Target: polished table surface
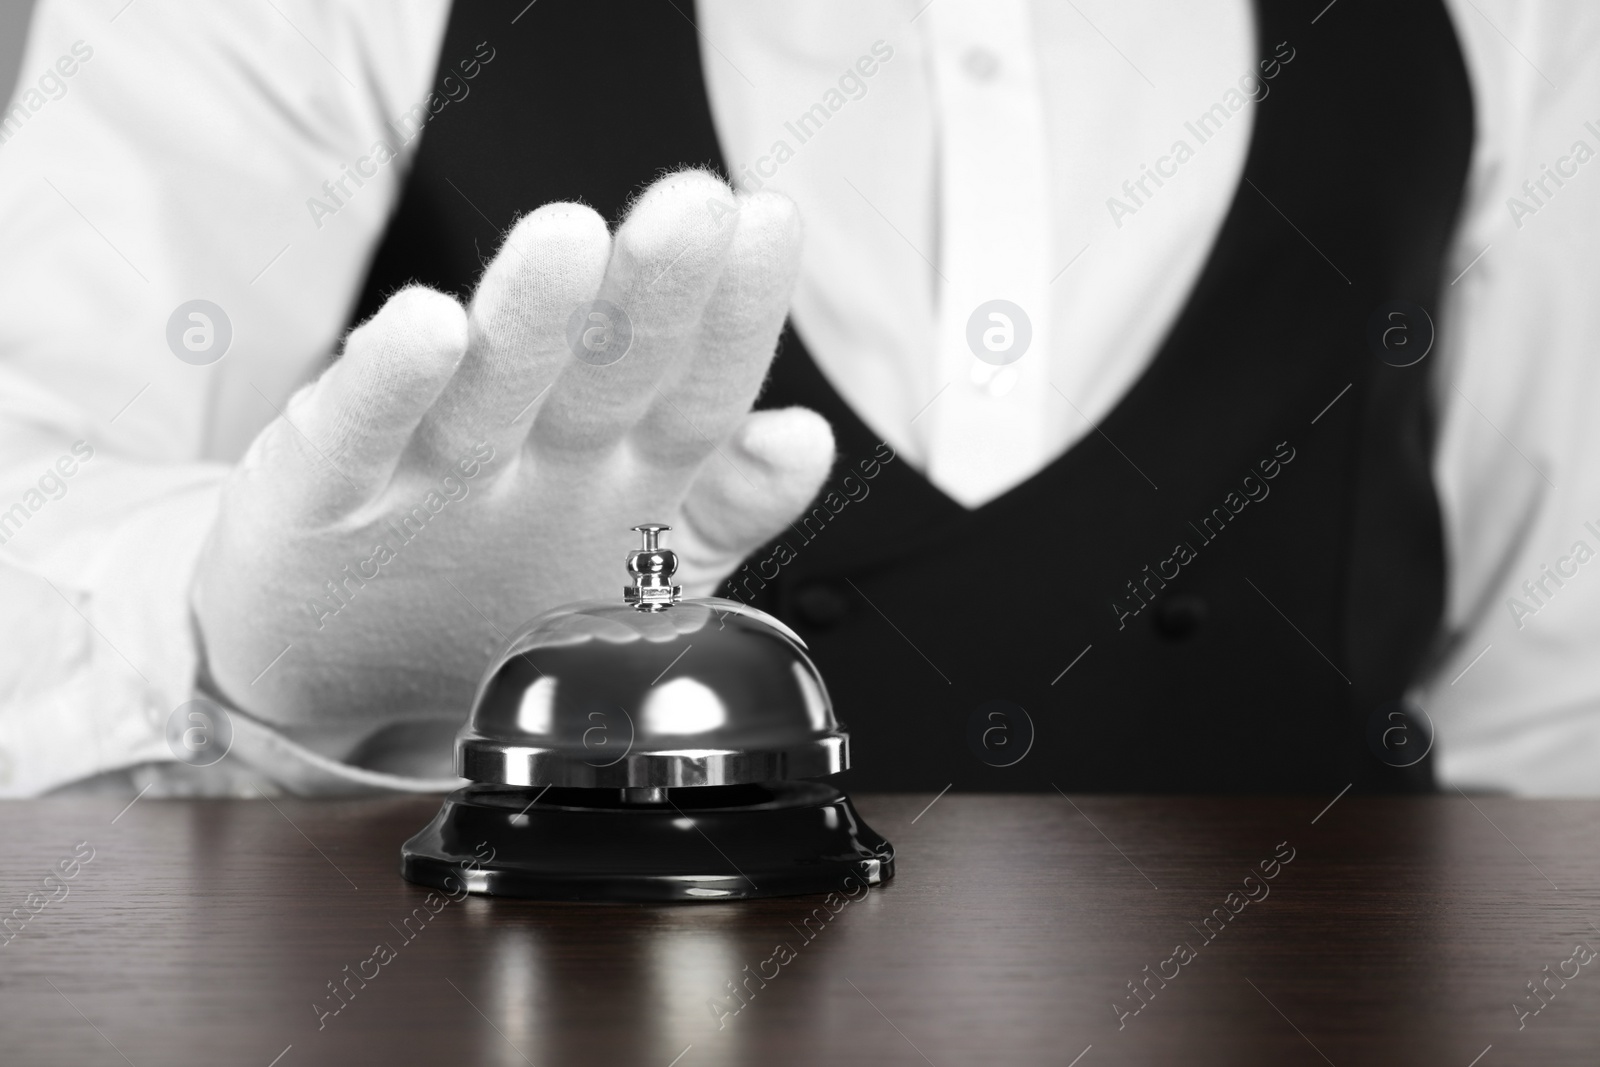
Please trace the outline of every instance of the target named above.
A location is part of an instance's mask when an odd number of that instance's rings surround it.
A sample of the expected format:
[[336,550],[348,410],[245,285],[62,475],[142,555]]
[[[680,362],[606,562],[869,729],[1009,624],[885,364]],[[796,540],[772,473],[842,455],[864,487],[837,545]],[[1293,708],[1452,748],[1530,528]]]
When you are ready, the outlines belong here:
[[582,1064],[695,1067],[712,1064],[1233,1064],[1576,1065],[1600,1060],[1600,848],[1600,803],[1462,797],[1229,799],[970,795],[857,797],[862,815],[898,847],[898,878],[858,900],[811,898],[678,906],[556,905],[474,897],[448,902],[398,878],[398,846],[436,811],[437,799],[191,801],[70,798],[0,803],[0,913],[14,916],[0,943],[0,1063],[93,1065]]

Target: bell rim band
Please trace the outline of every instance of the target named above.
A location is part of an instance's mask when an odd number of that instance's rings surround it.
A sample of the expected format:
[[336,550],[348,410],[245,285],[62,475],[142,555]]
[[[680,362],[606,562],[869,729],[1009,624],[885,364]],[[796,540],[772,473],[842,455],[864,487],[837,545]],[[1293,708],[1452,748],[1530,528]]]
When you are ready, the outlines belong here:
[[842,731],[798,743],[772,747],[709,750],[699,749],[633,752],[607,763],[585,761],[566,750],[511,744],[486,738],[465,738],[457,746],[457,774],[466,779],[488,784],[590,788],[679,788],[762,783],[780,779],[825,777],[850,768],[848,735]]

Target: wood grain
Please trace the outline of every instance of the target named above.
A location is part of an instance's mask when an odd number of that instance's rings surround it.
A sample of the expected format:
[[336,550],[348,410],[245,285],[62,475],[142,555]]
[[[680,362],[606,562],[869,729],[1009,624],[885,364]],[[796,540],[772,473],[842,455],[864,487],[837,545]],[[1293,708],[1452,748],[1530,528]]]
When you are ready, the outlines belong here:
[[[1600,963],[1570,964],[1578,941],[1600,948],[1600,803],[1449,798],[1369,798],[1279,800],[948,795],[924,811],[932,796],[857,797],[863,815],[899,848],[897,881],[804,927],[819,898],[702,906],[578,906],[473,898],[434,906],[397,875],[399,844],[431,816],[437,801],[413,798],[352,801],[162,801],[46,800],[0,804],[0,915],[23,908],[0,952],[0,1060],[7,1064],[259,1065],[344,1064],[600,1064],[693,1067],[716,1064],[1073,1064],[1338,1064],[1575,1064],[1596,1062],[1600,1022]],[[709,1006],[746,967],[772,975],[721,1027]],[[1536,1004],[1524,983],[1579,969],[1520,1030],[1512,1002]],[[86,840],[94,858],[49,895],[42,880]],[[360,970],[373,975],[335,1015],[328,984]],[[1175,976],[1143,1003],[1127,990],[1146,968]],[[1288,849],[1294,857],[1266,881],[1259,865]],[[391,948],[389,961],[366,963],[381,943]],[[1183,942],[1193,958],[1168,963]]]

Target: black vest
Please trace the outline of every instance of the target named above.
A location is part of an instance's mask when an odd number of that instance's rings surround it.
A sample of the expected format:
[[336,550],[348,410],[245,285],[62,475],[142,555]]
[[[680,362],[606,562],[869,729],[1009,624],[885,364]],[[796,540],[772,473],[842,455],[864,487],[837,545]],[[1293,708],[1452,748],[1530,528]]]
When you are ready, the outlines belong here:
[[[1443,601],[1443,543],[1431,473],[1430,359],[1402,369],[1379,360],[1368,342],[1369,322],[1391,300],[1434,308],[1473,140],[1470,90],[1458,45],[1441,0],[1345,0],[1311,24],[1326,0],[1257,0],[1258,46],[1266,58],[1284,41],[1295,54],[1258,105],[1244,177],[1198,282],[1151,365],[1095,431],[1023,484],[973,512],[958,506],[882,445],[824,378],[793,331],[787,331],[759,406],[807,405],[830,420],[840,460],[809,519],[755,555],[724,591],[789,621],[808,642],[852,736],[854,789],[989,790],[1307,792],[1428,790],[1430,760],[1397,769],[1371,742],[1431,648]],[[551,200],[580,200],[617,220],[631,195],[663,171],[694,163],[726,173],[709,112],[690,5],[561,0],[498,3],[456,0],[442,47],[440,79],[489,45],[495,57],[433,118],[360,300],[359,320],[410,279],[465,296],[515,217]]]

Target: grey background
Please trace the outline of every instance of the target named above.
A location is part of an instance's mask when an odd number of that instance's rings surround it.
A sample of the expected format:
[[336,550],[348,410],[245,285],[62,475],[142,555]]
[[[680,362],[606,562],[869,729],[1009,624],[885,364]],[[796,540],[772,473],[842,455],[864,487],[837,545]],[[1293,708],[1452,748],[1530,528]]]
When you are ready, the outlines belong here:
[[0,93],[8,102],[15,87],[34,0],[0,0]]

